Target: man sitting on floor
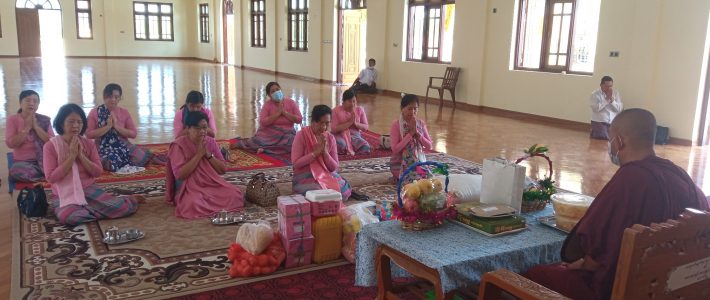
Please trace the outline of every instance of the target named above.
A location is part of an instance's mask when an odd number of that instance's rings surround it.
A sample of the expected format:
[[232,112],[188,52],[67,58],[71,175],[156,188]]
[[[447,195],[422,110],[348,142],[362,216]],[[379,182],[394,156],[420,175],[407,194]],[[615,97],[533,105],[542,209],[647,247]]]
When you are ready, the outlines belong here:
[[562,249],[562,259],[569,263],[532,267],[525,276],[568,297],[575,299],[610,299],[624,230],[635,224],[649,225],[677,217],[686,207],[708,210],[708,201],[703,193],[694,183],[685,171],[668,160],[657,157],[654,151],[654,142],[656,127],[655,117],[648,111],[641,109],[630,109],[620,113],[612,122],[609,132],[609,155],[612,162],[620,167],[612,178],[597,196],[585,215],[567,237]]
[[376,86],[377,72],[375,68],[376,60],[371,57],[368,62],[369,66],[361,71],[352,86],[351,89],[357,92],[373,93],[377,92]]
[[589,103],[592,110],[591,121],[591,130],[590,137],[596,139],[601,139],[605,140],[609,139],[608,133],[608,129],[612,121],[615,117],[623,108],[623,106],[619,92],[613,88],[613,79],[609,76],[603,76],[600,84],[600,88],[593,92],[590,97]]

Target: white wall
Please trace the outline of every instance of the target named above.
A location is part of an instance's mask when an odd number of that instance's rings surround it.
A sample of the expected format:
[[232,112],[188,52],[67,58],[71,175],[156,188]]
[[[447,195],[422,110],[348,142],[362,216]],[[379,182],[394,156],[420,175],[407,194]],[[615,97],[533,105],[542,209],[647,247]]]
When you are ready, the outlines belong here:
[[2,31],[2,37],[0,37],[0,56],[14,56],[18,55],[17,30],[15,14],[15,5],[14,1],[0,1],[0,27]]
[[[455,40],[451,66],[461,67],[462,71],[457,90],[457,101],[471,104],[582,122],[588,122],[589,112],[586,101],[590,92],[597,87],[601,76],[612,75],[627,107],[644,107],[654,112],[660,124],[671,127],[671,134],[676,138],[691,139],[701,84],[710,0],[602,0],[601,4],[595,70],[592,76],[554,74],[511,70],[511,50],[517,0],[460,0],[456,5]],[[134,41],[133,34],[132,1],[92,0],[94,40],[77,40],[73,0],[62,0],[67,55],[82,56],[122,56],[195,57],[210,60],[220,57],[220,20],[221,0],[154,0],[174,4],[175,42]],[[336,47],[335,20],[335,0],[311,0],[309,15],[309,48],[307,52],[287,51],[286,0],[267,0],[266,21],[267,48],[251,48],[249,0],[235,0],[235,64],[243,66],[327,80],[334,80]],[[366,58],[375,57],[379,71],[378,88],[424,95],[429,76],[442,76],[447,65],[403,61],[405,0],[374,0],[368,2]],[[17,55],[17,45],[13,1],[1,1],[0,6],[3,36],[0,40],[0,55]],[[199,43],[197,3],[209,3],[211,7],[212,38],[209,44]],[[608,56],[609,51],[620,51],[620,57],[612,58]]]

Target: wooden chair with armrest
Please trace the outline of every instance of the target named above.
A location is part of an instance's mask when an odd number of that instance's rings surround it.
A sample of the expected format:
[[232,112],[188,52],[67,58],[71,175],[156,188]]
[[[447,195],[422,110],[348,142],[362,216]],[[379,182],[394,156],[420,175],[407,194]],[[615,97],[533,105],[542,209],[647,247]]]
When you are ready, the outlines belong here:
[[[447,67],[445,72],[444,77],[429,77],[429,82],[426,93],[425,100],[425,105],[427,104],[429,99],[428,94],[430,89],[435,89],[439,92],[440,108],[443,104],[443,100],[444,90],[448,90],[451,95],[454,108],[455,106],[455,92],[456,86],[459,76],[460,68],[454,67]],[[442,80],[438,86],[433,80]]]
[[[624,231],[611,299],[710,299],[710,245],[710,213],[687,208],[680,218],[649,226],[645,226],[637,224]],[[508,270],[501,269],[484,274],[480,286],[479,299],[501,299],[501,292],[503,291],[520,299],[568,299],[561,295]]]

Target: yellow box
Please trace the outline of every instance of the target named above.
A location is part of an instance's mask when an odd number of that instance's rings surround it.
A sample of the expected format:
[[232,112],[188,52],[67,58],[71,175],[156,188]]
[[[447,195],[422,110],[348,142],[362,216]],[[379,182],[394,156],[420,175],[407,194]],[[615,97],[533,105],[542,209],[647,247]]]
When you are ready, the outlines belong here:
[[312,232],[315,239],[314,243],[313,258],[313,263],[321,263],[339,258],[341,254],[342,242],[342,222],[339,215],[334,215],[336,216],[323,217],[315,219],[312,224]]

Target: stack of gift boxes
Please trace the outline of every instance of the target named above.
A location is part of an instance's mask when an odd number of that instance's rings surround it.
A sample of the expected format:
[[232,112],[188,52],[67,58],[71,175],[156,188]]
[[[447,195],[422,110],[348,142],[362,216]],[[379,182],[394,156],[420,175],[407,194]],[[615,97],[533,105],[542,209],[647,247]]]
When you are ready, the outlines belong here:
[[301,195],[281,196],[277,198],[279,229],[287,256],[286,257],[285,268],[296,267],[306,265],[312,262],[320,263],[339,258],[341,254],[342,242],[342,221],[337,213],[342,202],[342,196],[339,192],[332,190],[318,190],[306,192],[306,197]]

